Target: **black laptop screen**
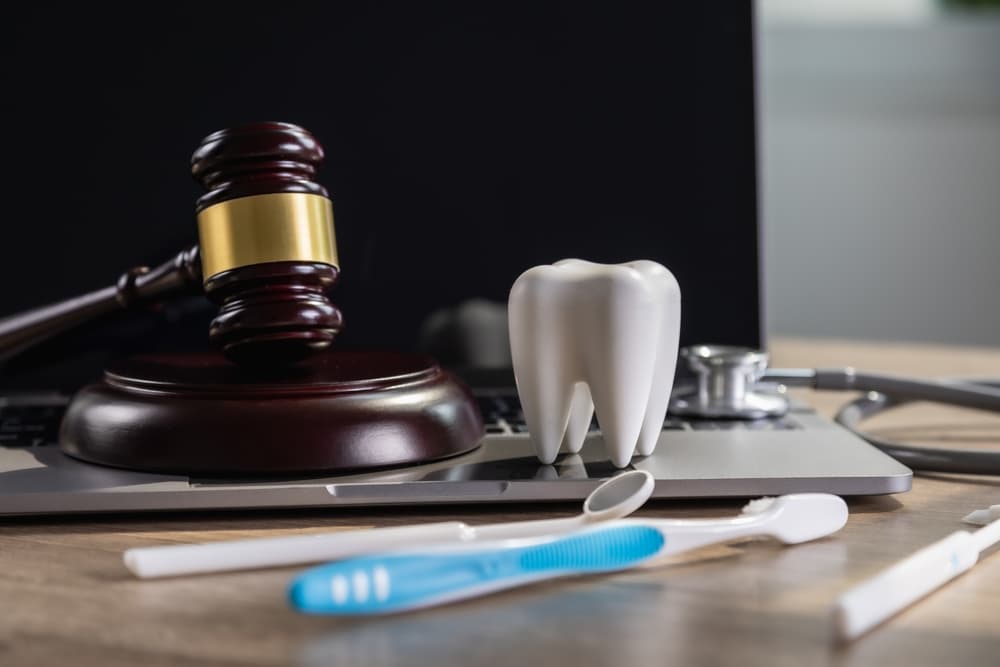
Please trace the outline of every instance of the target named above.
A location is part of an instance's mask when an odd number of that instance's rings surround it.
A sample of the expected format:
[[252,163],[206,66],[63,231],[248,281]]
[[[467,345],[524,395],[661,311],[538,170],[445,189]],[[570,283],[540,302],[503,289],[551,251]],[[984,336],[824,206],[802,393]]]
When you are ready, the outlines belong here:
[[[342,345],[416,348],[431,314],[478,298],[503,305],[513,279],[530,266],[573,256],[608,263],[649,257],[673,270],[683,292],[683,340],[760,344],[751,4],[574,2],[426,3],[400,1],[348,3],[180,3],[135,4],[106,15],[87,3],[56,10],[35,3],[9,12],[4,46],[5,197],[33,214],[5,222],[8,234],[0,252],[0,312],[5,314],[111,283],[123,268],[164,259],[197,237],[192,205],[199,191],[188,174],[190,152],[210,131],[247,121],[280,120],[301,124],[317,136],[329,156],[319,178],[333,195],[342,278],[332,295],[347,320]],[[194,315],[167,326],[203,331],[203,321]]]

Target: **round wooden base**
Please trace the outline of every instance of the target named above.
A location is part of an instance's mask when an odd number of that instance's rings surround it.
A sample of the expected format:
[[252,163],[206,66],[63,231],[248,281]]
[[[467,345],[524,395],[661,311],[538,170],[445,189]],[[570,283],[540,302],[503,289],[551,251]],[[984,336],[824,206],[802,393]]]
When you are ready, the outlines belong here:
[[87,386],[77,393],[68,409],[61,428],[60,441],[64,453],[92,463],[146,471],[212,476],[322,473],[421,463],[466,452],[477,447],[483,434],[482,417],[468,389],[426,357],[389,352],[329,352],[303,366],[279,371],[249,370],[231,364],[220,355],[148,356],[123,361],[109,367],[100,383]]

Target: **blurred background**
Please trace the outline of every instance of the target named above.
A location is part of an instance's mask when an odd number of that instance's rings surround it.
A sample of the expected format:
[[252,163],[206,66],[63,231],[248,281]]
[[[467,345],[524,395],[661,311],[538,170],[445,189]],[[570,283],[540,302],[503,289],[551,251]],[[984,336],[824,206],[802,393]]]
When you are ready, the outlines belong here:
[[[80,4],[53,11],[45,4],[17,3],[5,17],[11,38],[0,42],[0,86],[11,98],[0,109],[9,159],[2,190],[26,209],[9,220],[7,243],[0,242],[0,316],[111,284],[126,266],[161,262],[197,237],[192,207],[201,190],[189,175],[189,159],[200,138],[220,128],[271,118],[297,123],[315,133],[327,151],[319,176],[334,200],[337,244],[344,270],[332,297],[346,318],[337,346],[422,349],[449,365],[504,366],[507,351],[503,310],[511,284],[525,268],[571,256],[612,263],[646,257],[667,264],[685,288],[681,340],[761,344],[756,225],[753,4],[733,3],[724,12],[704,3],[620,3],[597,0],[529,0],[339,3],[287,0],[247,10],[237,2],[173,2],[124,10]],[[67,335],[12,362],[34,377],[41,362],[63,374],[66,364],[86,360],[80,376],[93,377],[103,368],[102,356],[206,347],[208,322],[218,309],[197,296]],[[487,346],[464,346],[482,327],[490,334]],[[14,376],[8,364],[0,380]]]
[[769,335],[941,342],[983,345],[1000,345],[1000,2],[943,2],[931,0],[762,0],[758,6],[758,88],[761,207],[765,232],[765,292]]
[[[30,225],[12,221],[0,253],[0,316],[108,284],[128,265],[158,262],[195,239],[191,204],[200,191],[185,171],[197,139],[222,126],[269,117],[299,122],[320,135],[328,152],[323,180],[334,194],[340,256],[351,261],[333,296],[350,323],[340,342],[382,346],[414,343],[443,360],[482,330],[485,347],[461,353],[491,367],[507,364],[503,305],[509,285],[523,268],[568,255],[610,262],[648,256],[668,264],[686,286],[684,341],[759,343],[757,288],[747,247],[756,239],[746,213],[753,210],[751,48],[756,47],[758,206],[763,223],[766,335],[1000,346],[1000,0],[761,0],[721,13],[701,3],[667,3],[611,12],[605,2],[496,3],[324,3],[287,1],[264,12],[234,12],[224,3],[173,3],[153,20],[144,9],[125,14],[82,5],[52,14],[44,5],[17,4],[8,19],[14,38],[0,42],[0,80],[12,99],[0,112],[8,128],[7,190],[19,201],[41,203]],[[124,325],[111,339],[103,328],[72,337],[65,359],[93,350],[97,340],[127,352],[132,345],[203,345],[211,309],[198,297],[188,310],[168,308]],[[577,229],[598,229],[616,216],[616,248]],[[427,298],[447,309],[473,296],[481,298],[425,320]],[[713,264],[684,249],[712,240]],[[304,15],[323,28],[304,41],[298,31]],[[721,288],[745,310],[718,307]],[[557,233],[538,234],[538,221],[557,221]],[[749,44],[750,6],[755,7],[756,45]],[[453,276],[478,276],[486,286]],[[139,29],[119,30],[118,18]]]

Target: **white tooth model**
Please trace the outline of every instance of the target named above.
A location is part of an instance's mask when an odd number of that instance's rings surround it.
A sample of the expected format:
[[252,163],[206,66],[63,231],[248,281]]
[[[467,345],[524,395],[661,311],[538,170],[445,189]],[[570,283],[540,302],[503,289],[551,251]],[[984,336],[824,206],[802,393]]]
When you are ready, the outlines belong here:
[[541,463],[551,464],[561,449],[576,454],[584,442],[595,407],[609,458],[617,468],[626,467],[636,450],[641,456],[653,453],[665,418],[675,371],[680,329],[680,288],[673,275],[664,266],[646,259],[613,266],[569,258],[551,265],[536,266],[522,273],[511,288],[508,307],[512,362],[525,419]]

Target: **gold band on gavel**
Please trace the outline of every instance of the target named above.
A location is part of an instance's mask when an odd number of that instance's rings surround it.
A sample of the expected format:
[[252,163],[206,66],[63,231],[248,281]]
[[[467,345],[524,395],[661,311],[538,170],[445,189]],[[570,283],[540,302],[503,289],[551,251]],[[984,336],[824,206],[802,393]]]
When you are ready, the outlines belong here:
[[339,268],[334,233],[332,203],[324,196],[302,193],[274,193],[232,199],[205,208],[198,215],[202,271],[205,280],[221,272],[238,267],[268,262],[287,261],[299,261],[325,263]]

